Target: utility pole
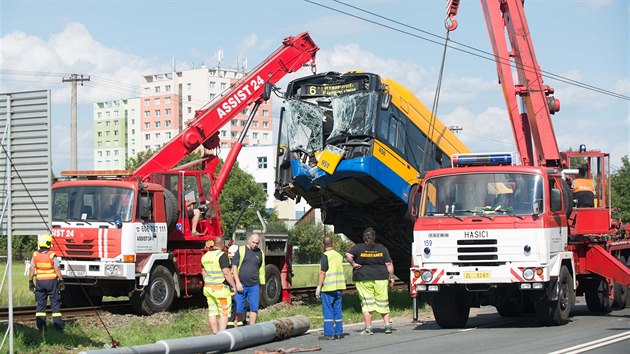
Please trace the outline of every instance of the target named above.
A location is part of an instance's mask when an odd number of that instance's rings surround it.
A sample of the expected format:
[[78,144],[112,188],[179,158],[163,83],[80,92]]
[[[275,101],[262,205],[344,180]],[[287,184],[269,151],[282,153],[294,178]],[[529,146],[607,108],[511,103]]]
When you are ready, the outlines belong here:
[[75,171],[78,170],[77,163],[77,82],[80,82],[83,87],[83,81],[90,81],[90,77],[84,78],[83,75],[71,74],[70,78],[63,78],[61,82],[69,82],[72,84],[71,95],[71,170]]

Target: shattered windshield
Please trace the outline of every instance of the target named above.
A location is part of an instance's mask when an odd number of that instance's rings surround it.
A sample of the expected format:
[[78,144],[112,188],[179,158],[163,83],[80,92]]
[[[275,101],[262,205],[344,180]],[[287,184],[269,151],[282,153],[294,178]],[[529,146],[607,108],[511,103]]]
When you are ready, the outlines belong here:
[[324,113],[324,109],[312,104],[304,101],[296,100],[288,100],[286,108],[286,119],[289,148],[292,149],[300,148],[310,152],[322,150],[323,144],[322,129]]
[[515,173],[476,173],[436,177],[425,181],[423,216],[459,215],[528,215],[543,213],[543,188],[542,177],[538,175]]
[[106,221],[110,222],[119,217],[121,221],[130,221],[132,217],[132,213],[134,206],[134,193],[131,189],[116,187],[90,186],[73,186],[53,189],[52,198],[53,213],[52,217],[54,221],[88,220],[89,221]]
[[326,142],[333,142],[340,139],[344,139],[348,136],[367,135],[372,135],[373,133],[375,111],[374,107],[378,97],[377,92],[359,92],[354,94],[337,97],[332,98],[332,103],[334,122],[333,129]]
[[352,94],[324,98],[317,102],[320,106],[316,104],[301,100],[288,100],[286,108],[286,118],[288,141],[290,149],[302,148],[309,152],[323,150],[325,138],[327,143],[335,143],[348,137],[369,135],[373,135],[375,111],[374,107],[378,99],[378,92],[359,92]]

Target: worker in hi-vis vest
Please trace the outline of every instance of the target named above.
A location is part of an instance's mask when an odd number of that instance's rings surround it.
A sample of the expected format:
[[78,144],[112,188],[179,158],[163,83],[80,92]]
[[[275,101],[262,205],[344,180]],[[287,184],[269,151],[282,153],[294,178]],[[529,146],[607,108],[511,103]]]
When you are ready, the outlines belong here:
[[237,314],[239,322],[245,322],[245,302],[249,302],[249,325],[255,324],[259,307],[260,289],[260,285],[265,285],[265,258],[264,253],[259,247],[261,239],[257,233],[253,233],[249,237],[245,246],[240,246],[236,252],[232,260],[232,272],[234,276],[237,291],[235,297]]
[[[227,328],[228,318],[230,314],[232,302],[232,290],[235,290],[235,284],[230,269],[231,269],[228,255],[223,251],[225,244],[223,238],[219,236],[215,238],[212,249],[203,255],[201,261],[204,271],[204,288],[203,292],[207,299],[208,307],[209,324],[213,333],[215,334]],[[216,320],[218,315],[219,321]]]
[[320,339],[328,340],[335,339],[341,339],[343,330],[342,311],[342,290],[346,289],[346,285],[343,267],[343,259],[342,255],[333,249],[333,238],[326,235],[323,239],[323,246],[325,251],[321,258],[321,262],[318,280],[318,285],[316,289],[316,297],[321,298],[324,326],[323,330],[324,334]]
[[[59,266],[59,260],[54,253],[50,249],[52,245],[52,236],[48,234],[38,235],[38,245],[39,249],[32,254],[32,263],[29,274],[29,290],[35,292],[36,308],[36,326],[42,332],[46,326],[46,306],[49,297],[50,299],[54,328],[58,330],[63,330],[63,323],[61,310],[60,292],[64,290],[65,288]],[[33,280],[34,276],[37,281],[35,285]]]

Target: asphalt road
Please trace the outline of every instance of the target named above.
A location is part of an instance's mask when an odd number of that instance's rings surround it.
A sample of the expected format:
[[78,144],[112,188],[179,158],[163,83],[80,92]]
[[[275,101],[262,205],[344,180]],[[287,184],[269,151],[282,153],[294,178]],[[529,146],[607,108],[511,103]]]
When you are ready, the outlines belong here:
[[410,318],[396,318],[393,323],[394,331],[389,336],[383,333],[382,322],[375,322],[373,336],[362,336],[358,333],[362,328],[362,324],[344,326],[344,339],[328,341],[317,340],[322,330],[312,330],[304,335],[243,350],[238,353],[251,353],[255,351],[310,347],[320,345],[322,350],[314,353],[478,353],[552,353],[556,354],[575,353],[630,353],[630,308],[615,311],[606,315],[596,315],[589,312],[582,298],[578,298],[579,302],[574,309],[570,323],[564,326],[554,327],[540,327],[534,315],[524,315],[513,318],[501,318],[493,307],[485,307],[471,310],[471,315],[466,328],[457,330],[449,329],[442,329],[433,321],[430,313],[421,313],[422,324],[412,324]]

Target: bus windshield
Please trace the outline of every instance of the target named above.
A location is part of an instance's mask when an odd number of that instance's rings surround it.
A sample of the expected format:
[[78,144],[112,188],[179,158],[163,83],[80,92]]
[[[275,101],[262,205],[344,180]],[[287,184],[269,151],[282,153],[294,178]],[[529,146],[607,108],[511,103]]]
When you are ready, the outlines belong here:
[[518,173],[478,173],[476,174],[464,174],[436,177],[425,181],[422,216],[466,215],[529,215],[543,213],[543,188],[542,177],[538,175]]
[[130,221],[132,217],[132,212],[134,209],[134,193],[132,189],[117,187],[93,186],[71,186],[55,188],[52,192],[53,221],[76,221],[80,220],[97,221],[104,221],[111,222],[118,218],[122,221]]
[[322,150],[325,143],[336,143],[349,137],[360,136],[373,136],[375,111],[374,107],[378,98],[378,92],[358,92],[358,93],[327,97],[317,99],[318,105],[303,100],[289,99],[286,108],[287,136],[290,149],[300,148],[309,152]]

